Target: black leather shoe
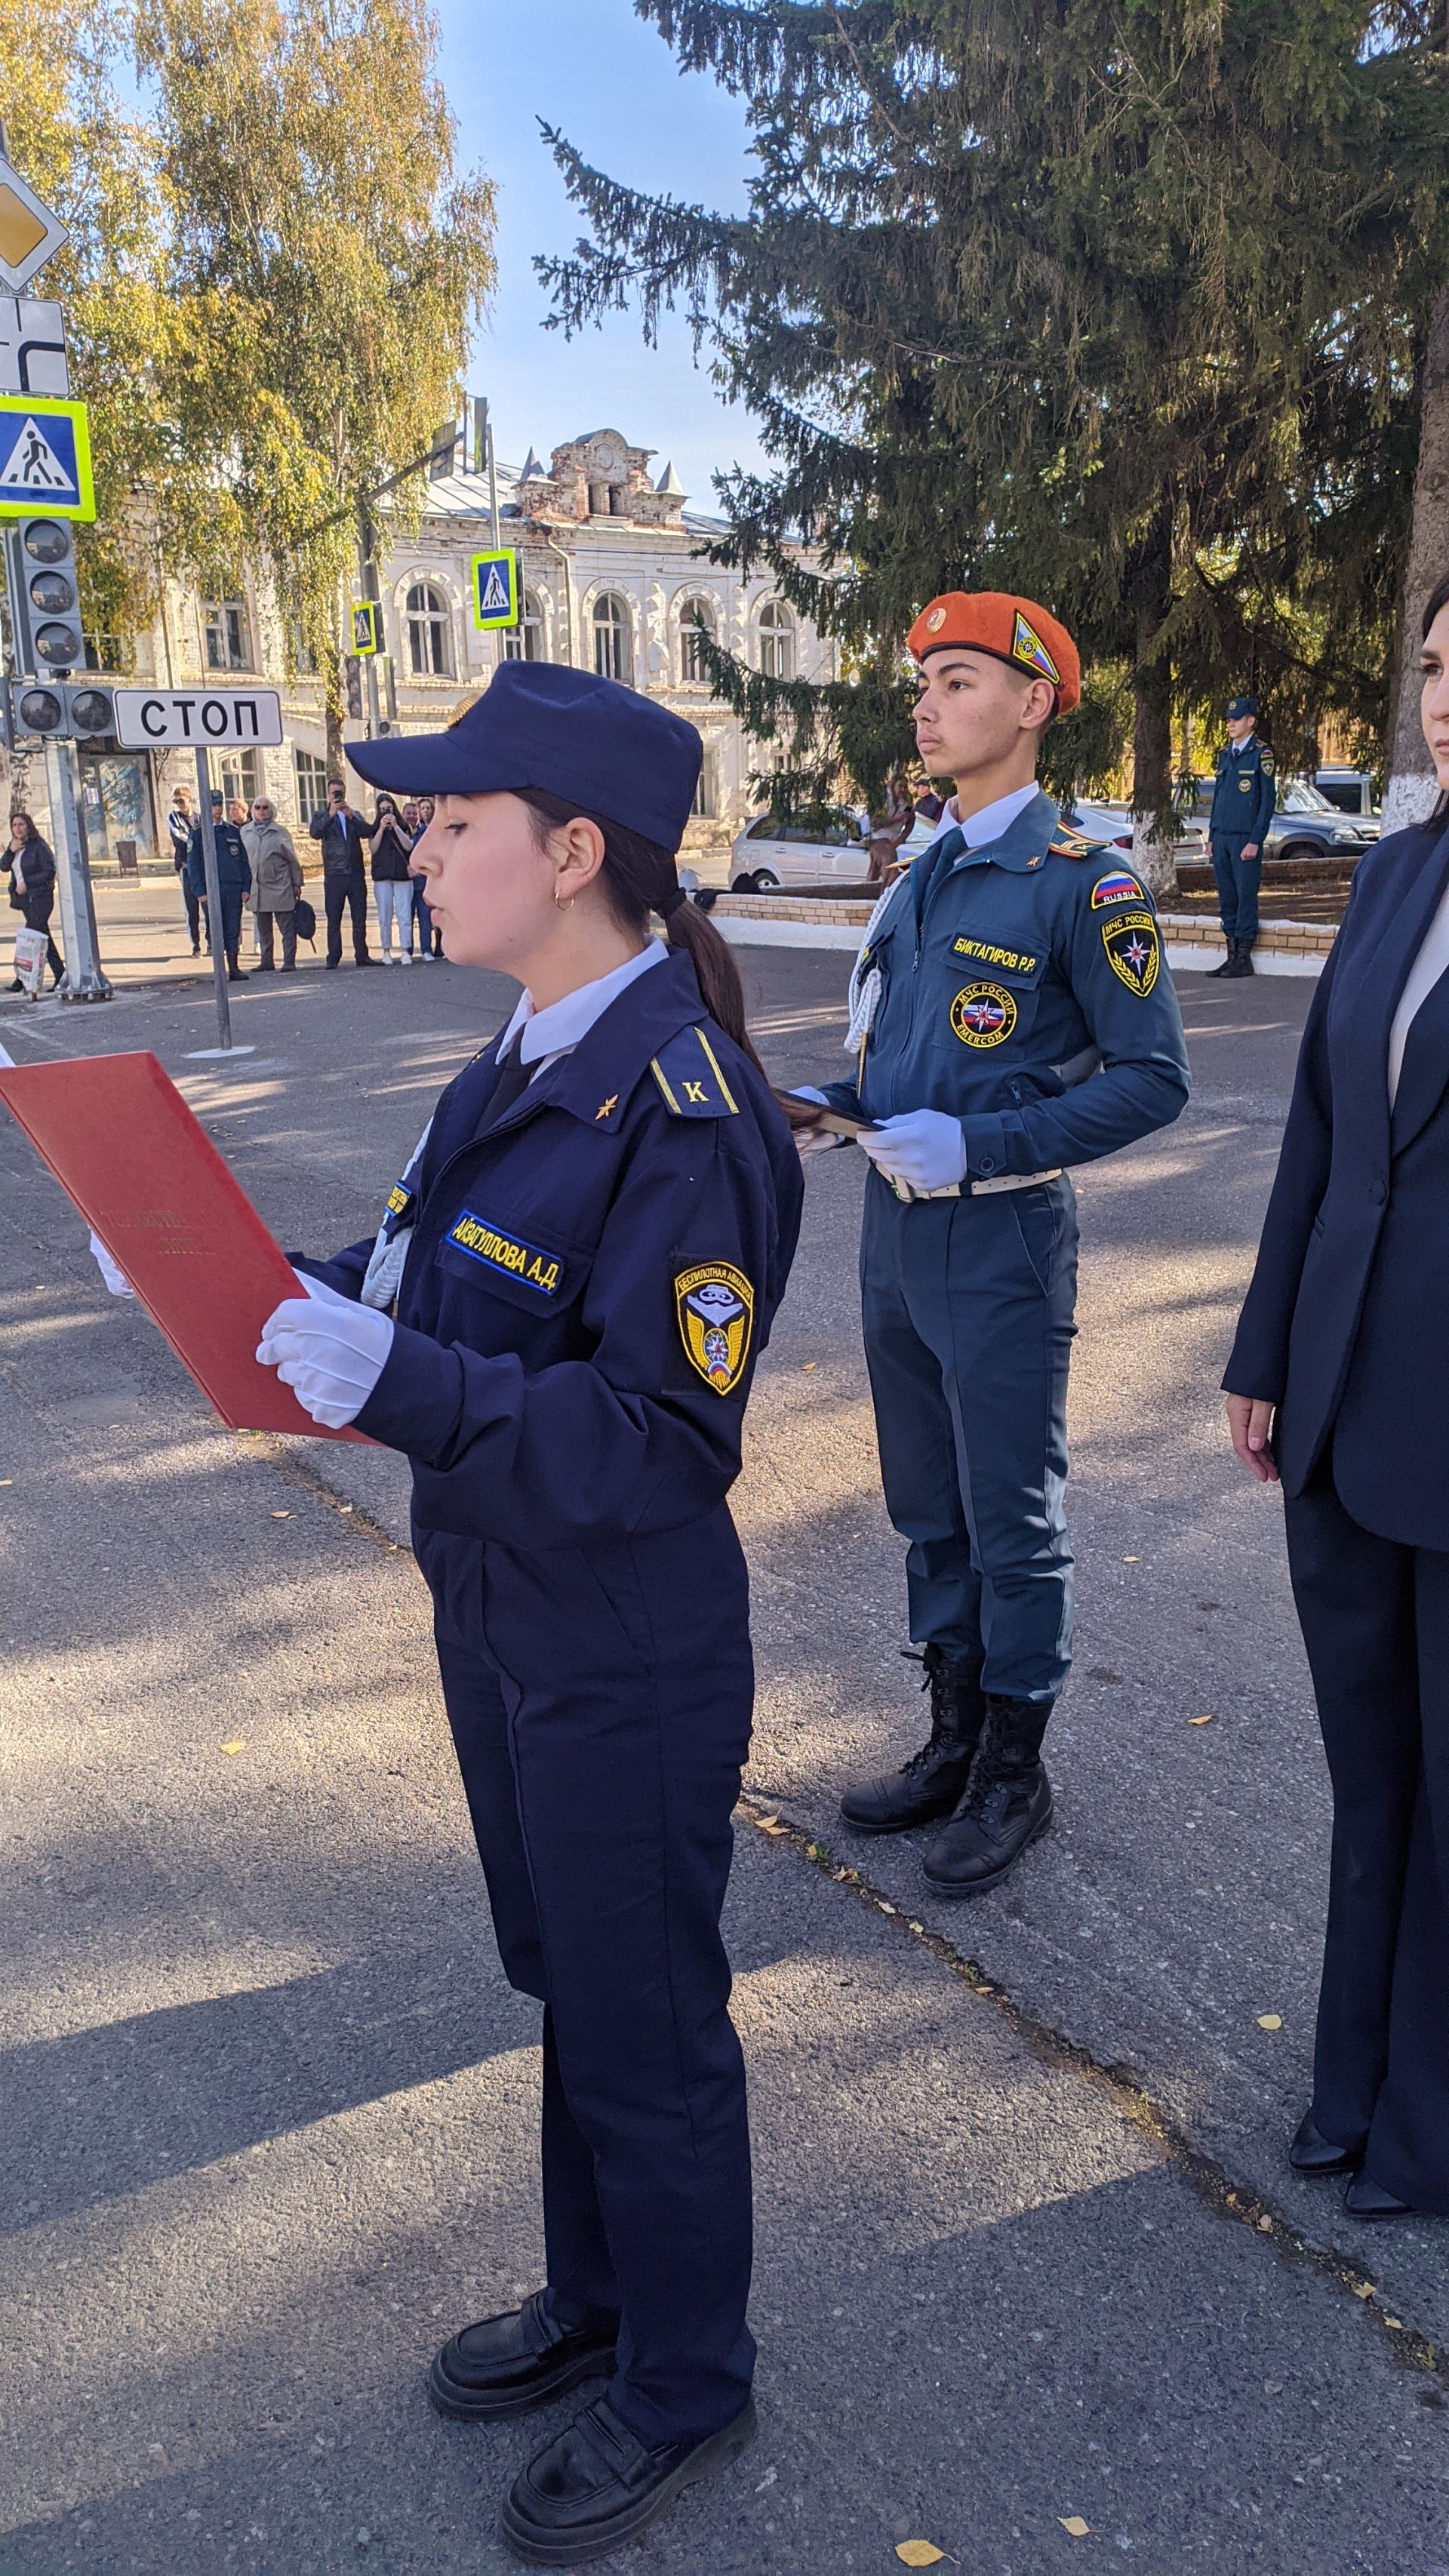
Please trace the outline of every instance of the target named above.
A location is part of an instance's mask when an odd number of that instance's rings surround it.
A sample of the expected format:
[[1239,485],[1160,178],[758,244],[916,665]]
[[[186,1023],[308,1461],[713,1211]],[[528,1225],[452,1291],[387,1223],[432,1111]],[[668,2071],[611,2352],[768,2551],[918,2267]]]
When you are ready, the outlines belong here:
[[929,1846],[922,1867],[932,1893],[947,1898],[977,1897],[999,1883],[1052,1821],[1052,1793],[1038,1754],[1054,1702],[1029,1702],[988,1695],[986,1719],[968,1786],[949,1823]]
[[501,2511],[500,2530],[505,2542],[525,2564],[568,2567],[585,2564],[626,2544],[664,2513],[681,2490],[732,2462],[752,2441],[757,2424],[752,2401],[728,2428],[702,2441],[647,2449],[601,2396],[520,2472]]
[[1206,971],[1209,978],[1218,979],[1227,977],[1233,969],[1238,945],[1234,938],[1226,938],[1226,952],[1223,962],[1215,968]]
[[446,2416],[467,2421],[493,2420],[523,2413],[549,2402],[587,2378],[608,2378],[615,2365],[613,2329],[602,2326],[568,2330],[558,2327],[547,2314],[542,2293],[535,2293],[519,2308],[466,2327],[445,2345],[431,2365],[428,2384],[434,2404]]
[[1326,2138],[1316,2125],[1311,2106],[1303,2118],[1288,2150],[1288,2162],[1295,2172],[1310,2178],[1322,2178],[1357,2173],[1362,2161],[1362,2151],[1345,2149]]
[[1344,2194],[1343,2206],[1349,2215],[1363,2219],[1386,2219],[1413,2213],[1412,2206],[1387,2191],[1377,2184],[1366,2171],[1359,2170],[1351,2179]]
[[950,1816],[966,1788],[985,1713],[978,1663],[950,1658],[935,1644],[926,1645],[921,1659],[925,1669],[922,1687],[931,1693],[931,1729],[929,1739],[898,1772],[848,1784],[841,1801],[841,1818],[859,1832],[893,1833]]

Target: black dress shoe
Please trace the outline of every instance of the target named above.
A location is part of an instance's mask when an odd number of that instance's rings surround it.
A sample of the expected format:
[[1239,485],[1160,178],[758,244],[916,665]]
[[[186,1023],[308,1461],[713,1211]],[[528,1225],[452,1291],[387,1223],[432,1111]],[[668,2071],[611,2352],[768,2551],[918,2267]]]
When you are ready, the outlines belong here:
[[987,1718],[967,1789],[950,1820],[926,1851],[922,1870],[932,1893],[945,1898],[970,1898],[984,1893],[999,1883],[1052,1822],[1052,1790],[1038,1754],[1054,1702],[1028,1702],[992,1696],[987,1699]]
[[1363,2219],[1386,2219],[1413,2213],[1411,2204],[1405,2202],[1378,2185],[1367,2172],[1361,2170],[1354,2175],[1345,2192],[1343,2205],[1348,2214]]
[[500,2529],[505,2542],[525,2564],[576,2567],[621,2547],[663,2514],[682,2489],[730,2463],[749,2445],[757,2425],[752,2401],[729,2427],[703,2441],[647,2448],[617,2416],[606,2398],[601,2396],[520,2472],[501,2511]]
[[547,2314],[542,2293],[535,2293],[519,2308],[466,2327],[445,2345],[431,2365],[428,2384],[434,2404],[445,2416],[468,2421],[494,2420],[519,2414],[549,2402],[587,2378],[607,2378],[614,2369],[614,2330],[603,2323],[574,2330],[561,2329]]
[[1288,2162],[1295,2172],[1310,2178],[1321,2178],[1356,2173],[1362,2161],[1362,2150],[1345,2149],[1326,2138],[1317,2127],[1311,2106],[1303,2118],[1288,2150]]
[[925,1646],[923,1689],[929,1689],[931,1725],[928,1741],[895,1773],[848,1784],[841,1801],[841,1819],[857,1831],[879,1834],[901,1831],[950,1816],[965,1791],[985,1715],[985,1702],[980,1686],[981,1664],[949,1657],[934,1643]]

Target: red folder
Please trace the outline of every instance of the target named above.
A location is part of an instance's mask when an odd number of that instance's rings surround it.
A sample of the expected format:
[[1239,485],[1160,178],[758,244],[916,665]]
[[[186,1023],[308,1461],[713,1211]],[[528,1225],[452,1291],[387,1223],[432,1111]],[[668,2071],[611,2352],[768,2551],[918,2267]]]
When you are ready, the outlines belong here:
[[227,1427],[357,1440],[366,1437],[349,1427],[335,1432],[312,1421],[277,1372],[254,1359],[262,1325],[280,1301],[303,1293],[287,1260],[216,1148],[153,1053],[134,1052],[19,1067],[0,1066],[0,1095]]

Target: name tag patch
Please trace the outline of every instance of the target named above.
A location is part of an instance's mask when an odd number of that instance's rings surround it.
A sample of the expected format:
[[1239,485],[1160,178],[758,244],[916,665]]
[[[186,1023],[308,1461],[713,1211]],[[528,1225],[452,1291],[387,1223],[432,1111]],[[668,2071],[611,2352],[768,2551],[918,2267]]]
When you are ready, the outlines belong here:
[[953,952],[1002,971],[1021,973],[1033,973],[1040,961],[1035,953],[1021,953],[965,937],[958,937],[953,944]]
[[1114,974],[1131,991],[1144,998],[1151,992],[1157,980],[1160,966],[1160,947],[1156,922],[1152,914],[1144,910],[1129,912],[1103,924],[1101,934],[1103,945]]
[[401,1181],[393,1187],[388,1196],[386,1206],[389,1214],[400,1219],[408,1214],[414,1203],[415,1193]]
[[725,1261],[700,1263],[676,1277],[674,1284],[678,1323],[686,1356],[699,1375],[721,1396],[729,1394],[738,1383],[745,1367],[751,1338],[754,1296],[753,1285],[742,1271]]
[[564,1265],[560,1258],[492,1225],[470,1210],[463,1210],[446,1239],[483,1267],[517,1280],[548,1300],[555,1298],[563,1285]]
[[1134,876],[1124,871],[1117,871],[1100,879],[1093,888],[1090,899],[1090,908],[1094,910],[1104,909],[1116,903],[1130,900],[1142,905],[1146,900],[1143,890]]
[[976,1049],[990,1048],[1005,1043],[1017,1024],[1018,1010],[1016,999],[1009,990],[994,983],[980,981],[959,991],[950,1005],[950,1024],[954,1033],[963,1044]]

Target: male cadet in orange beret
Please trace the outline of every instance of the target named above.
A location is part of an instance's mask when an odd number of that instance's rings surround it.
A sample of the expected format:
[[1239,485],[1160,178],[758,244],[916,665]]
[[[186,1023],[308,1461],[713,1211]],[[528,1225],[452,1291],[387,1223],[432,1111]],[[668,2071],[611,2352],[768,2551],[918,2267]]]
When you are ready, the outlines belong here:
[[1040,1754],[1047,1721],[1069,1670],[1073,1567],[1064,1516],[1066,1375],[1074,1322],[1078,1230],[1068,1166],[1093,1161],[1176,1119],[1188,1095],[1182,1026],[1148,893],[1115,853],[1067,831],[1034,776],[1045,727],[1080,700],[1079,654],[1061,623],[1028,599],[952,592],[930,602],[909,632],[921,679],[914,720],[923,766],[957,785],[932,841],[883,903],[855,971],[853,1032],[860,1044],[858,1079],[805,1095],[871,1122],[861,1261],[864,1330],[887,1510],[907,1549],[910,1636],[922,1647],[931,1700],[931,1739],[898,1773],[849,1787],[841,1813],[859,1831],[890,1832],[940,1821],[924,1860],[927,1883],[939,1896],[975,1896],[999,1882],[1050,1821],[1052,1800]]

